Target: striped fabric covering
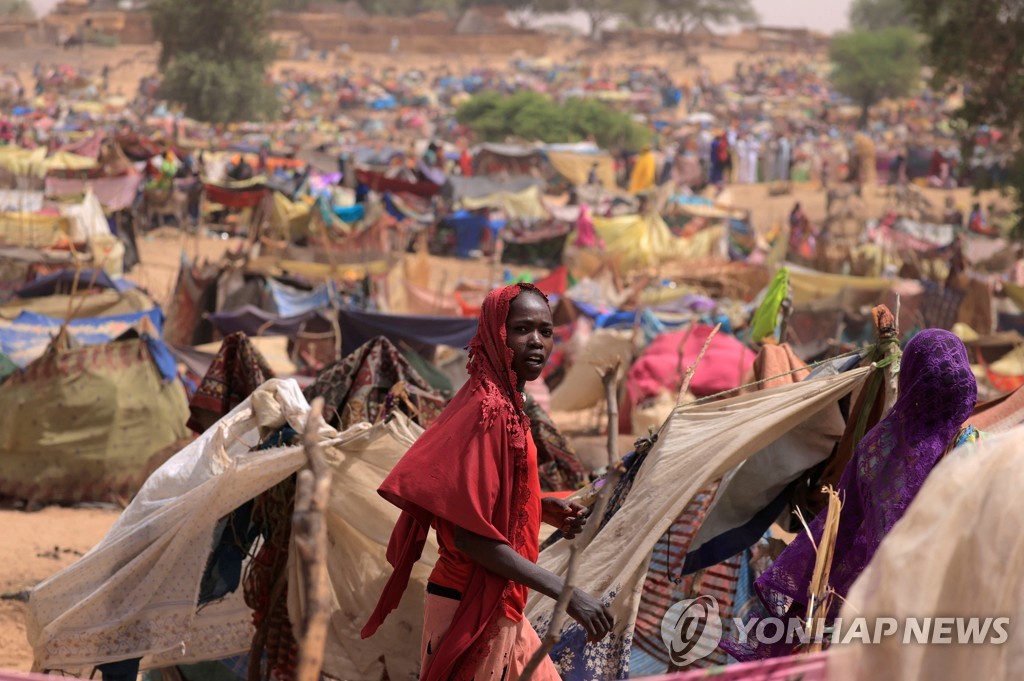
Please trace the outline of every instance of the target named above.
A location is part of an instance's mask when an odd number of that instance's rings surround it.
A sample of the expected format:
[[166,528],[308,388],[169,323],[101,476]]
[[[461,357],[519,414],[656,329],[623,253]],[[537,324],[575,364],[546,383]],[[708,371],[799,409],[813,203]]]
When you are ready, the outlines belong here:
[[[638,610],[630,666],[632,674],[657,673],[670,669],[668,652],[662,639],[661,622],[667,610],[676,602],[701,595],[713,596],[717,601],[723,622],[730,622],[733,615],[733,600],[736,593],[741,560],[739,555],[707,569],[685,576],[680,576],[687,550],[701,525],[719,484],[715,483],[698,493],[654,547]],[[709,656],[694,663],[694,667],[707,667],[725,664],[730,660],[724,651],[716,650]]]

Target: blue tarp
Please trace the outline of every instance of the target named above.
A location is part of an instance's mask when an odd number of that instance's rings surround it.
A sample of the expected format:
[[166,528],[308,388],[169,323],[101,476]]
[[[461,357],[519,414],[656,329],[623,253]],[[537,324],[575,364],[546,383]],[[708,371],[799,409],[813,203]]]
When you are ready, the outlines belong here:
[[[63,319],[25,311],[13,320],[0,320],[0,353],[7,355],[18,367],[23,368],[42,355],[52,338],[59,332]],[[150,310],[122,315],[71,320],[68,324],[68,331],[77,342],[84,345],[100,345],[110,342],[132,329],[144,318],[148,318],[158,336],[162,334],[163,312],[158,306]],[[174,360],[161,341],[144,335],[150,346],[151,355],[165,377],[173,377],[176,373]]]
[[329,308],[338,295],[333,281],[323,284],[312,291],[306,291],[283,284],[272,279],[268,279],[267,284],[276,307],[277,313],[280,317],[294,317]]
[[481,239],[484,229],[489,227],[488,219],[483,214],[466,211],[459,211],[444,218],[443,224],[453,229],[456,235],[456,256],[464,258],[470,257],[470,252],[480,247]]
[[477,318],[396,315],[349,309],[343,309],[338,312],[342,334],[342,355],[347,356],[368,341],[378,336],[384,336],[397,346],[403,342],[427,357],[438,344],[459,348],[466,347],[477,331]]
[[346,223],[353,223],[363,219],[365,216],[365,205],[361,203],[354,204],[356,205],[346,207],[336,206],[333,209],[334,214]]

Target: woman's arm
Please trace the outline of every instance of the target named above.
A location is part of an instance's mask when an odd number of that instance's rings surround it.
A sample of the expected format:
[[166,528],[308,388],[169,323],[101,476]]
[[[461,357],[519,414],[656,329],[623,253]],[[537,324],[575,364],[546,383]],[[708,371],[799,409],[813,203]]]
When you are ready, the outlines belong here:
[[[455,533],[456,548],[482,567],[499,576],[521,584],[556,600],[564,587],[564,580],[520,555],[507,544],[477,535],[456,526]],[[599,641],[611,630],[614,620],[610,612],[595,597],[575,588],[567,610],[569,615],[583,626],[591,641]]]

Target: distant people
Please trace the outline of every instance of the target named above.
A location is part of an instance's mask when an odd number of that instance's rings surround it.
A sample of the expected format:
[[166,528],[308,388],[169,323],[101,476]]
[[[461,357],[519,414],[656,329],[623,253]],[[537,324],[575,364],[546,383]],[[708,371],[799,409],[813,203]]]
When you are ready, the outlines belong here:
[[710,184],[719,185],[723,184],[726,174],[731,170],[731,152],[729,142],[725,132],[719,132],[711,142],[710,175]]
[[599,178],[598,173],[599,164],[595,162],[591,166],[588,173],[587,180],[587,185],[592,186],[598,185],[600,182]]
[[647,143],[643,148],[636,160],[630,176],[629,188],[629,192],[635,195],[647,192],[654,188],[656,180],[656,160],[651,146]]

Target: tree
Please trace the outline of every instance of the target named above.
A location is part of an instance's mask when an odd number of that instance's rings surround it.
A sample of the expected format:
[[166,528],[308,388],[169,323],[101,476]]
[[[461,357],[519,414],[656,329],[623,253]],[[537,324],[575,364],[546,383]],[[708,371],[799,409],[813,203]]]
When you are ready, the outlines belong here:
[[[954,125],[961,131],[965,158],[969,158],[973,151],[975,136],[981,126],[989,125],[1008,133],[1007,148],[1014,150],[1006,188],[1020,208],[1024,199],[1024,155],[1021,151],[1024,140],[1024,9],[1021,5],[1000,0],[907,0],[908,10],[927,39],[925,50],[926,58],[934,70],[933,89],[948,92],[962,84],[963,104],[955,114]],[[1024,221],[1019,221],[1016,230],[1019,236],[1024,230]],[[977,184],[980,178],[976,175],[971,178]]]
[[913,21],[907,10],[907,6],[905,0],[853,0],[849,10],[848,17],[852,29],[856,30],[875,31],[895,27],[909,27],[913,26]]
[[487,141],[504,141],[509,137],[516,137],[530,142],[539,140],[548,143],[576,142],[592,137],[600,147],[614,149],[639,149],[649,138],[648,130],[633,122],[629,116],[592,99],[571,98],[561,105],[541,93],[523,91],[508,96],[493,92],[485,92],[474,96],[456,111],[456,120],[472,129],[478,138]]
[[884,98],[902,97],[910,93],[921,77],[921,65],[919,55],[919,42],[914,30],[896,27],[877,31],[855,31],[835,36],[830,49],[830,58],[833,63],[832,82],[838,91],[850,98],[862,107],[862,124],[866,123],[869,107]]
[[271,0],[153,0],[150,4],[154,33],[161,44],[159,66],[164,79],[160,95],[184,105],[186,114],[198,120],[213,122],[225,122],[261,119],[273,113],[275,102],[273,91],[266,78],[266,66],[273,59],[274,46],[267,40],[266,31]]
[[605,28],[609,20],[618,12],[622,11],[623,0],[575,0],[573,6],[586,14],[590,23],[590,36],[593,40],[598,37]]
[[35,12],[29,0],[2,0],[0,3],[0,17],[12,19],[29,20],[34,20],[36,16]]
[[674,33],[682,34],[702,25],[710,24],[723,25],[734,23],[751,24],[759,21],[759,16],[749,0],[657,0],[656,17]]

